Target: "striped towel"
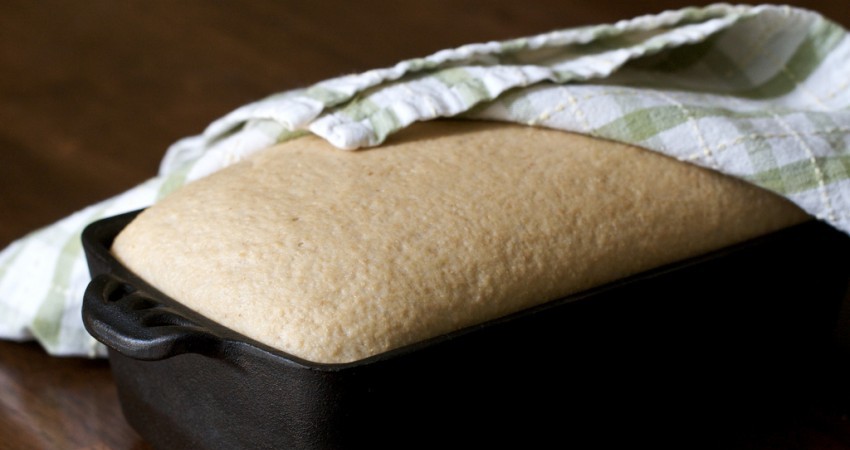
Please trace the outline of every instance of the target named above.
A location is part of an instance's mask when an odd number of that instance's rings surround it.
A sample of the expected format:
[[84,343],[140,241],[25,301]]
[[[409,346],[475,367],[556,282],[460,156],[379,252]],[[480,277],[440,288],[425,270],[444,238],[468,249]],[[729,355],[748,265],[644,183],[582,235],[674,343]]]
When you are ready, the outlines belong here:
[[0,254],[0,337],[18,340],[36,339],[53,355],[104,355],[103,347],[86,334],[80,319],[81,299],[88,277],[79,239],[81,228],[95,219],[147,206],[188,182],[211,173],[269,145],[313,133],[346,150],[379,145],[389,135],[414,122],[449,116],[507,121],[572,131],[633,144],[740,178],[785,196],[808,212],[846,232],[850,231],[850,39],[845,29],[815,13],[790,7],[713,5],[645,16],[613,24],[568,29],[508,41],[473,44],[402,62],[394,66],[323,81],[308,88],[280,93],[240,108],[211,124],[203,134],[176,142],[166,154],[157,177],[121,195],[85,209],[57,223],[14,242]]

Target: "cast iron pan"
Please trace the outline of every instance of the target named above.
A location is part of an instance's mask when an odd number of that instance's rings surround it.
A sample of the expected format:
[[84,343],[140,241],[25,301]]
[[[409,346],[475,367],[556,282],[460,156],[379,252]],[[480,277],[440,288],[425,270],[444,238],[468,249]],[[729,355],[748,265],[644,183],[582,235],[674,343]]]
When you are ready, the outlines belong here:
[[570,444],[580,442],[603,446],[618,442],[680,443],[691,448],[720,437],[725,432],[767,420],[797,406],[817,388],[848,280],[848,268],[828,261],[848,254],[850,238],[815,220],[737,246],[635,276],[506,317],[352,363],[317,364],[285,354],[233,332],[179,305],[124,268],[108,251],[115,236],[137,213],[131,213],[93,223],[84,233],[83,242],[93,279],[85,294],[83,316],[87,329],[110,348],[110,359],[125,417],[147,441],[159,448],[407,448],[475,444]]

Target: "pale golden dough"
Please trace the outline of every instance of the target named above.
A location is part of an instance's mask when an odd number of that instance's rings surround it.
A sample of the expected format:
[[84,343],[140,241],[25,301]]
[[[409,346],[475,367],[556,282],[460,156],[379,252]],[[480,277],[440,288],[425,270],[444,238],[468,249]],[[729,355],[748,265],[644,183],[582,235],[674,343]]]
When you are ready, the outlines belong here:
[[559,131],[495,123],[446,121],[416,124],[379,148],[352,152],[339,151],[316,137],[305,137],[267,149],[242,162],[189,185],[144,212],[115,239],[113,252],[133,271],[175,299],[214,320],[259,341],[310,361],[329,363],[353,361],[497,317],[658,266],[732,244],[806,220],[807,216],[786,200],[739,181],[636,148]]

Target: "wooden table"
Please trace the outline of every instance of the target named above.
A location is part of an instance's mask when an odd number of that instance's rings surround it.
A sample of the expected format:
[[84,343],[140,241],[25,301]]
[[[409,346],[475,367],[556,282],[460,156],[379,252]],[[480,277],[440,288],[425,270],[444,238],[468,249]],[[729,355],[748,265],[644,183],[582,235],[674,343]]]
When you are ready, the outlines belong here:
[[[200,132],[209,122],[240,105],[278,91],[299,87],[333,76],[391,65],[397,61],[472,42],[511,38],[564,27],[600,23],[704,2],[600,0],[593,2],[564,1],[432,0],[419,2],[379,1],[195,1],[167,2],[88,0],[83,2],[10,0],[0,2],[0,248],[31,230],[50,223],[82,207],[122,191],[153,175],[166,147],[179,138]],[[35,344],[0,342],[0,448],[149,448],[122,418],[107,362],[49,357]],[[814,406],[789,423],[755,434],[737,446],[746,448],[850,448],[850,426],[842,409]],[[850,10],[840,0],[794,2],[820,11],[847,27],[850,23]]]

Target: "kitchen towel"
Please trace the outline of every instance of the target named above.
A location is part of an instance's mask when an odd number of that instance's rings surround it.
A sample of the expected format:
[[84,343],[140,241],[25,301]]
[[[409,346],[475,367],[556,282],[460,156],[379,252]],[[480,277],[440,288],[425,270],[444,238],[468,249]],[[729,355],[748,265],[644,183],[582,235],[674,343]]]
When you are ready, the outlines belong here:
[[176,142],[165,154],[158,176],[123,194],[87,208],[15,242],[0,253],[0,338],[19,340],[36,339],[50,354],[102,356],[106,350],[85,332],[80,316],[82,295],[89,278],[80,242],[81,228],[96,219],[147,206],[186,183],[219,170],[264,147],[313,132],[344,151],[379,145],[391,134],[415,122],[445,117],[499,120],[572,131],[633,144],[752,182],[786,197],[816,217],[850,233],[850,39],[845,29],[814,12],[782,5],[740,6],[720,4],[639,17],[612,24],[567,29],[507,41],[472,44],[401,62],[393,66],[323,81],[309,87],[277,94],[238,109],[211,124],[202,134]]

